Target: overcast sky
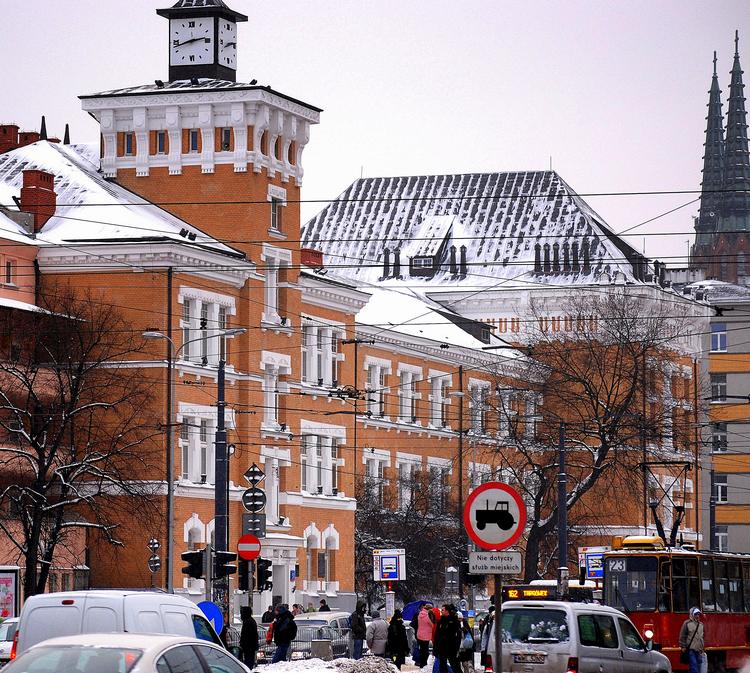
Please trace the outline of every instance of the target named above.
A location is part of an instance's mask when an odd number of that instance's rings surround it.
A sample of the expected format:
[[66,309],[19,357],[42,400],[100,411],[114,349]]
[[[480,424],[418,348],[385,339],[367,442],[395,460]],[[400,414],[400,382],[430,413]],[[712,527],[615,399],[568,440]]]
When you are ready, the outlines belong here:
[[[553,167],[579,193],[698,190],[707,98],[715,48],[724,102],[727,95],[735,29],[740,29],[740,52],[750,85],[750,5],[747,0],[518,0],[305,0],[226,0],[231,7],[251,17],[239,29],[239,82],[251,79],[325,109],[302,159],[305,169],[304,200],[334,199],[356,177],[367,176],[526,170]],[[0,56],[5,64],[1,121],[37,128],[41,114],[47,114],[49,134],[60,134],[69,121],[74,142],[97,140],[97,124],[81,111],[77,95],[167,78],[167,22],[154,11],[174,2],[153,0],[26,0],[21,3],[4,0]],[[670,262],[684,263],[697,203],[638,228],[630,243]],[[691,194],[585,197],[617,232],[697,198]],[[302,215],[312,217],[323,205],[306,204]]]

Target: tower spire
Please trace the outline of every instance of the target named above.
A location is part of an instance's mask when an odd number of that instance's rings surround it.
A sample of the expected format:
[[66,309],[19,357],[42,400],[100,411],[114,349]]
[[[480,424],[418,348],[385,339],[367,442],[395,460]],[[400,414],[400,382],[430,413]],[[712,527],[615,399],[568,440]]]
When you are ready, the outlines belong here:
[[725,142],[724,135],[721,94],[717,73],[717,56],[714,50],[713,59],[713,74],[709,94],[707,121],[705,137],[701,189],[700,212],[696,227],[697,236],[696,243],[700,246],[710,243],[712,237],[716,232],[720,214],[722,197]]
[[748,145],[748,130],[743,81],[739,53],[739,36],[736,30],[735,37],[735,51],[729,92],[724,163],[724,196],[720,229],[727,231],[750,231],[750,153]]

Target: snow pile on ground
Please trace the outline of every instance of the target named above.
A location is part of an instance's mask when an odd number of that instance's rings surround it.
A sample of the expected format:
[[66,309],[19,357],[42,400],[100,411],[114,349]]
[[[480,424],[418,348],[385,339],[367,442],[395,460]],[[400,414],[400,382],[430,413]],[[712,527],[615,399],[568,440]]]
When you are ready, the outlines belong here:
[[369,656],[359,660],[345,659],[338,659],[327,662],[317,658],[301,660],[285,661],[263,667],[263,673],[311,673],[393,673],[397,670],[393,664],[380,657]]

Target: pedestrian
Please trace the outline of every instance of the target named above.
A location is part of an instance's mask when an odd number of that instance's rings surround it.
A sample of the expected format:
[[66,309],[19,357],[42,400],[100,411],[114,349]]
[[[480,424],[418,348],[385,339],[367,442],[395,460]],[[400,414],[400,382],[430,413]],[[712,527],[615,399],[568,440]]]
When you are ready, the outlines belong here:
[[295,617],[303,613],[303,610],[301,605],[297,604],[293,604],[292,609],[292,613]]
[[453,673],[460,673],[461,667],[458,657],[462,639],[461,625],[457,616],[455,606],[451,604],[444,604],[441,610],[441,617],[437,623],[433,643],[433,651],[438,660],[440,673],[447,673],[449,663]]
[[388,628],[386,649],[390,659],[400,671],[406,657],[409,653],[409,648],[408,639],[403,621],[402,613],[400,609],[395,609]]
[[311,613],[316,611],[314,607],[312,602],[309,602],[306,611],[307,613]]
[[276,616],[273,623],[273,641],[277,645],[271,663],[276,663],[287,660],[289,654],[290,646],[297,634],[297,626],[291,613],[286,605],[283,604],[276,607]]
[[474,673],[474,656],[475,642],[472,629],[467,618],[461,619],[462,635],[462,639],[459,654],[459,659],[463,673]]
[[249,669],[255,669],[256,657],[259,646],[259,636],[257,623],[253,617],[251,608],[247,606],[243,606],[240,610],[240,614],[242,625],[240,636],[240,645],[242,653],[242,660]]
[[319,603],[320,603],[319,612],[329,612],[332,610],[331,609],[328,605],[326,599],[321,599]]
[[414,663],[421,667],[426,667],[429,655],[429,645],[432,638],[434,622],[434,617],[432,613],[432,604],[428,602],[423,604],[416,618],[417,624],[415,629],[413,622],[412,624],[419,648],[419,662]]
[[487,616],[482,622],[480,632],[480,665],[486,668],[487,652],[489,645],[489,637],[494,619],[494,605],[490,605]]
[[362,658],[363,643],[366,637],[365,603],[358,600],[355,611],[350,615],[350,621],[351,635],[353,640],[352,655],[353,659],[358,660]]
[[385,657],[388,634],[388,626],[385,621],[381,618],[379,610],[372,611],[372,620],[366,630],[366,640],[368,647],[373,655]]
[[682,664],[687,663],[689,667],[689,673],[705,673],[707,666],[707,658],[705,652],[704,629],[704,625],[701,621],[702,611],[697,607],[693,607],[690,611],[689,616],[682,625],[679,635],[678,641],[682,654],[680,660]]
[[267,609],[261,617],[261,623],[266,624],[273,622],[275,617],[274,612],[273,606],[269,605]]

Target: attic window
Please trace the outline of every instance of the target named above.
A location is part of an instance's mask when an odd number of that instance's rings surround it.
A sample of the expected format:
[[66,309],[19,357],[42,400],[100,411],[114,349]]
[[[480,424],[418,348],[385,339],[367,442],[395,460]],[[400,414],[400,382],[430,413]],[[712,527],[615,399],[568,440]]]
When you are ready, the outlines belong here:
[[412,264],[413,268],[429,269],[433,268],[434,264],[434,258],[431,256],[422,256],[418,257],[414,257],[412,260]]
[[484,343],[488,344],[490,341],[490,328],[488,327],[482,327],[481,330],[481,341]]

